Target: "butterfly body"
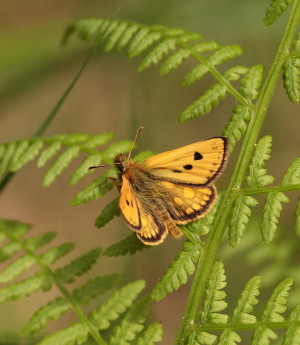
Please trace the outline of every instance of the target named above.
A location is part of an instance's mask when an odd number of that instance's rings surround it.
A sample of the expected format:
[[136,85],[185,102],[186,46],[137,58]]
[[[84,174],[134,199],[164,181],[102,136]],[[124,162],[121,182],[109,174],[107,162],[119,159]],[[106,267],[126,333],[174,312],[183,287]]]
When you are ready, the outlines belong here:
[[162,153],[149,158],[142,162],[134,162],[129,155],[121,154],[116,157],[115,162],[119,170],[119,177],[115,182],[120,192],[120,208],[123,216],[129,226],[135,231],[142,242],[148,245],[156,245],[161,243],[169,233],[174,237],[179,237],[183,234],[177,225],[186,224],[203,217],[207,214],[214,204],[218,193],[213,183],[223,171],[228,159],[229,144],[227,137],[217,137],[186,146],[178,149]]

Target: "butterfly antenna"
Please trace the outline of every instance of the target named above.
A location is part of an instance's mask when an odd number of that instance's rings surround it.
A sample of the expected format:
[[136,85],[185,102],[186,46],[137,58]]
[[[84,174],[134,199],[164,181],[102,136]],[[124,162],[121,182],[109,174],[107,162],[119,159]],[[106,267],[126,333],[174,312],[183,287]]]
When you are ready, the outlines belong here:
[[134,141],[133,145],[129,153],[128,157],[131,157],[131,154],[134,147],[136,143],[136,142],[141,130],[145,128],[144,127],[140,127],[137,131]]
[[105,167],[113,165],[121,165],[121,163],[111,163],[113,164],[109,164],[97,166],[92,166],[88,168],[88,170],[95,169],[96,168]]

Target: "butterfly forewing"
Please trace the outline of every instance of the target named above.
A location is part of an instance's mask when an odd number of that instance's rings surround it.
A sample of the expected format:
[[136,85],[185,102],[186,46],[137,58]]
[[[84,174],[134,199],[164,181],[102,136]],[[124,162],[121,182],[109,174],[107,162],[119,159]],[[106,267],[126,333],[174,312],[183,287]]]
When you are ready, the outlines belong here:
[[139,209],[137,205],[137,200],[134,194],[133,188],[132,187],[129,181],[124,174],[122,178],[123,182],[121,191],[120,202],[120,208],[123,215],[125,219],[129,225],[131,227],[136,231],[138,231],[141,227],[141,221],[140,216]]
[[188,185],[189,184],[201,186],[211,184],[222,172],[227,162],[229,147],[228,139],[225,137],[216,137],[177,149],[159,154],[149,158],[143,164],[145,168],[154,178]]

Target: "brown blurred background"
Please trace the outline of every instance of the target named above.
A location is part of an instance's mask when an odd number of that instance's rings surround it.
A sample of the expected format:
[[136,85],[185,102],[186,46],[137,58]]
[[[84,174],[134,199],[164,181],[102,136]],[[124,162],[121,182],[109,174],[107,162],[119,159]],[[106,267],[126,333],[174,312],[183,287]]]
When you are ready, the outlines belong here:
[[[150,0],[106,1],[28,1],[0,1],[0,122],[0,142],[8,142],[32,136],[53,108],[78,71],[91,48],[74,37],[64,48],[59,45],[64,30],[69,23],[80,16],[102,16],[113,17],[120,6],[118,17],[151,24],[158,24],[196,31],[223,44],[241,44],[245,50],[244,55],[221,67],[221,71],[237,64],[251,66],[262,63],[268,70],[276,53],[287,19],[286,14],[272,27],[264,27],[262,20],[269,1],[253,0],[248,2],[236,0],[185,1],[169,0],[154,2]],[[181,112],[204,92],[215,81],[209,76],[185,90],[180,86],[184,76],[195,64],[189,59],[176,71],[164,77],[159,77],[159,67],[153,67],[141,73],[135,71],[142,57],[129,60],[124,52],[103,54],[99,48],[56,118],[47,131],[46,135],[83,132],[95,134],[105,131],[115,131],[117,140],[133,139],[137,128],[143,125],[145,129],[139,139],[139,150],[150,150],[161,152],[221,134],[237,101],[230,96],[208,115],[180,126],[178,122]],[[36,161],[29,164],[16,175],[1,195],[0,204],[0,216],[33,224],[32,236],[51,231],[57,231],[58,235],[55,243],[76,242],[76,250],[66,257],[66,262],[96,246],[100,246],[104,249],[132,233],[121,219],[116,219],[103,229],[94,228],[94,221],[105,205],[117,195],[116,189],[102,199],[79,207],[72,207],[68,201],[97,176],[98,171],[75,186],[69,186],[69,177],[85,158],[82,154],[71,166],[49,189],[41,186],[46,168],[36,169]],[[274,140],[272,160],[266,165],[279,182],[289,163],[299,155],[299,107],[290,103],[281,85],[279,85],[268,114],[262,134],[273,134]],[[146,279],[147,291],[151,291],[175,256],[182,248],[183,240],[168,239],[162,245],[131,257],[119,258],[101,258],[97,266],[84,278],[78,279],[74,286],[80,285],[89,277],[111,273],[121,273],[125,274],[124,283],[137,279]],[[163,323],[165,329],[164,344],[174,344],[189,291],[188,284],[152,308],[152,319]],[[50,293],[40,293],[22,301],[0,306],[0,332],[19,330],[38,307],[58,295],[54,288]],[[228,267],[228,275],[232,278],[228,295],[235,303],[244,284],[254,273],[243,270],[243,260],[239,259],[239,267]],[[232,156],[228,168],[218,184],[219,191],[227,187],[240,145]],[[77,320],[71,312],[57,322],[52,322],[47,331],[52,332]],[[282,223],[293,235],[294,207],[284,210]],[[234,283],[237,272],[242,281],[237,288]],[[226,239],[224,246],[229,247]]]

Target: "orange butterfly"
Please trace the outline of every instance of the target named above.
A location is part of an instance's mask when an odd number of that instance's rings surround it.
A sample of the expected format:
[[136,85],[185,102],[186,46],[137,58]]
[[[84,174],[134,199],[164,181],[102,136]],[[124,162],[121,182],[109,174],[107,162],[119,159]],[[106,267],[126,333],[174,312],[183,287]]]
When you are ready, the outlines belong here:
[[[150,157],[143,162],[136,162],[131,159],[131,150],[129,154],[120,154],[114,159],[119,171],[119,178],[114,179],[120,193],[120,207],[122,214],[130,228],[134,230],[141,241],[147,245],[157,245],[163,242],[169,232],[175,238],[182,237],[182,231],[176,226],[189,223],[205,216],[212,209],[217,197],[217,192],[213,183],[222,173],[227,163],[229,154],[229,140],[225,137],[215,137]],[[136,134],[134,144],[139,134],[141,127]],[[92,169],[97,167],[89,167]]]

